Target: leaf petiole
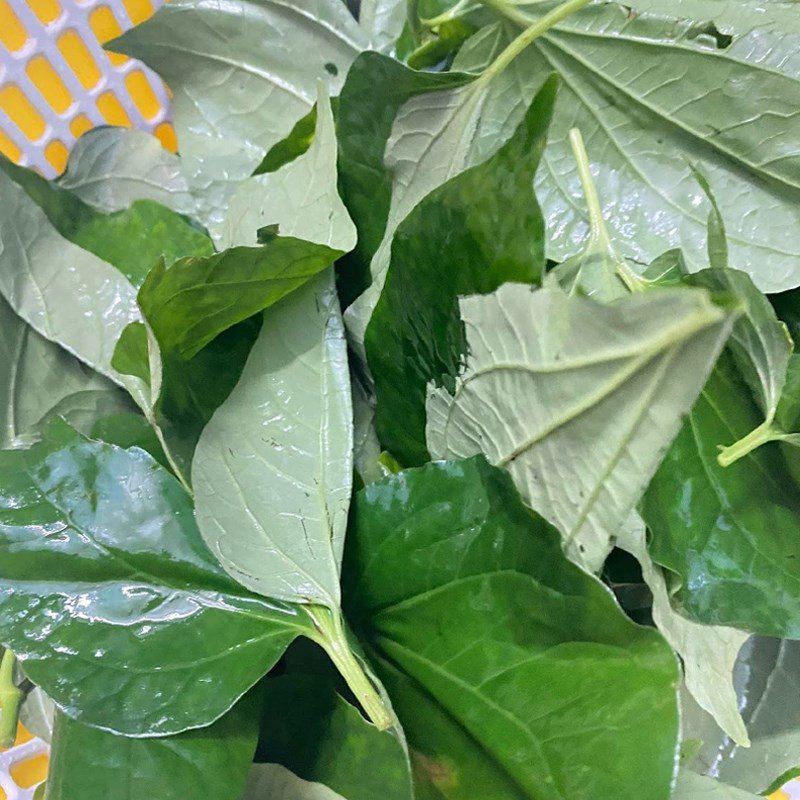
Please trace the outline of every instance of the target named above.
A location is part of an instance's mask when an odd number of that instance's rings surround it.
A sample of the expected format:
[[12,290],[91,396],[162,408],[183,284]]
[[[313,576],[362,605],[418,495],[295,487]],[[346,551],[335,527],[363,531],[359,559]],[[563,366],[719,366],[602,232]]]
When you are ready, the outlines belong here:
[[729,466],[750,453],[762,445],[772,441],[790,440],[793,434],[787,434],[775,427],[773,421],[768,419],[745,436],[727,447],[721,447],[717,459],[718,463],[723,467]]
[[393,715],[387,708],[376,688],[353,653],[348,642],[341,615],[324,606],[311,605],[304,608],[312,620],[317,633],[313,638],[326,652],[359,702],[370,721],[380,730],[387,730],[393,724]]
[[14,667],[16,659],[12,651],[6,649],[0,662],[0,709],[2,713],[0,717],[0,749],[6,749],[12,747],[16,739],[20,708],[25,694],[14,682]]

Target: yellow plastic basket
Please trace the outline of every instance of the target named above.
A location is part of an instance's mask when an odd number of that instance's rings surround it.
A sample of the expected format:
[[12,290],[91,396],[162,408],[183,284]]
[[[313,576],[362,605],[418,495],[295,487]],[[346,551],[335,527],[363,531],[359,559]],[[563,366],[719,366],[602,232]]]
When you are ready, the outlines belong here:
[[134,126],[154,133],[168,148],[175,149],[175,136],[168,119],[168,92],[162,81],[141,63],[123,56],[105,53],[101,45],[149,17],[164,0],[0,0],[0,151],[18,163],[33,167],[50,178],[63,171],[69,151],[77,138],[87,130],[98,125]]

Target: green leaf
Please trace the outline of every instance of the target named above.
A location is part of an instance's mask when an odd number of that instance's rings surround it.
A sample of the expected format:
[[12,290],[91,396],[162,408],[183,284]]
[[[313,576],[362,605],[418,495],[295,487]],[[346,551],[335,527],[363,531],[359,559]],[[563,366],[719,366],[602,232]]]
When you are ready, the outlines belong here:
[[513,137],[489,160],[464,172],[434,190],[399,224],[392,243],[391,260],[384,288],[366,332],[365,347],[377,397],[377,431],[382,444],[406,464],[415,465],[429,460],[425,439],[425,386],[430,382],[452,388],[467,349],[463,324],[458,313],[458,295],[491,292],[507,281],[538,282],[544,269],[544,222],[532,191],[533,179],[544,147],[557,87],[555,78],[542,88]]
[[222,332],[270,306],[323,270],[333,262],[341,251],[287,236],[275,238],[267,244],[253,247],[234,247],[207,258],[183,258],[169,266],[162,261],[151,270],[139,293],[139,303],[163,353],[172,353],[184,360],[190,359]]
[[138,403],[144,404],[144,390],[139,380],[121,375],[112,367],[111,360],[115,344],[125,326],[140,319],[134,287],[115,267],[64,238],[50,222],[44,212],[22,187],[5,174],[0,174],[0,268],[0,292],[15,312],[44,337],[58,344],[97,371],[129,389]]
[[243,800],[348,800],[322,784],[304,781],[279,764],[256,764],[252,768]]
[[640,497],[701,388],[729,332],[731,320],[702,290],[662,289],[629,295],[608,306],[552,288],[536,290],[516,284],[507,284],[492,294],[460,299],[469,355],[452,397],[445,389],[430,387],[428,397],[427,442],[434,458],[465,457],[482,451],[491,463],[507,467],[525,501],[561,530],[568,555],[591,570],[599,570],[621,526]]
[[757,800],[757,796],[740,790],[709,777],[698,775],[688,770],[683,769],[678,772],[678,778],[672,800]]
[[128,208],[108,215],[97,211],[67,190],[27,169],[16,166],[0,156],[0,169],[7,177],[16,182],[41,209],[50,223],[61,236],[116,267],[135,286],[139,286],[151,268],[163,257],[169,263],[185,255],[206,256],[213,254],[213,245],[209,238],[187,222],[184,218],[170,209],[149,200],[138,200]]
[[83,432],[88,432],[98,417],[128,410],[133,408],[125,393],[106,378],[94,372],[57,345],[40,335],[17,315],[0,294],[0,448],[16,447],[34,441],[52,417],[61,416]]
[[129,800],[133,795],[164,800],[184,800],[206,796],[215,800],[240,800],[255,749],[258,733],[258,705],[253,697],[245,697],[229,712],[211,726],[169,737],[155,738],[132,738],[120,736],[81,724],[60,713],[57,718],[48,776],[48,800],[73,800],[78,797],[88,800]]
[[133,447],[139,447],[148,453],[165,468],[169,469],[169,464],[157,435],[146,419],[139,414],[131,413],[119,413],[100,418],[94,423],[89,434],[91,438],[99,440],[126,449]]
[[787,474],[786,464],[776,444],[764,445],[725,469],[718,464],[716,442],[742,437],[758,425],[761,415],[727,353],[722,354],[709,380],[646,492],[641,511],[651,533],[650,552],[655,561],[678,575],[680,582],[673,596],[679,610],[691,619],[708,624],[729,625],[769,635],[793,637],[800,635],[800,546],[795,532],[800,528],[800,494]]
[[391,53],[397,40],[402,32],[406,22],[407,12],[407,0],[362,0],[359,5],[359,23],[370,43],[370,49],[378,51]]
[[[763,411],[764,419],[754,432],[763,431],[765,437],[772,433],[778,435],[783,431],[773,430],[773,424],[786,378],[789,359],[794,347],[786,327],[778,318],[768,299],[760,293],[746,273],[731,269],[707,269],[687,277],[689,285],[705,287],[713,292],[727,293],[741,304],[743,312],[735,322],[727,346],[732,354],[739,372]],[[747,452],[748,436],[732,444],[729,436],[716,444],[727,445],[720,454],[721,464],[727,465]]]
[[384,162],[384,154],[392,129],[393,122],[400,108],[411,98],[420,95],[431,95],[469,83],[474,77],[449,73],[417,72],[386,56],[368,52],[360,55],[350,69],[339,100],[337,127],[339,146],[339,189],[359,234],[354,252],[343,260],[341,272],[349,287],[347,301],[350,302],[370,284],[369,264],[382,241],[389,216],[393,192],[393,168]]
[[733,672],[737,657],[749,634],[734,628],[698,624],[687,619],[672,609],[667,582],[662,570],[653,561],[647,551],[645,526],[639,515],[634,513],[620,530],[616,545],[635,557],[640,564],[644,580],[652,593],[652,619],[656,626],[681,659],[683,668],[685,687],[700,706],[712,716],[717,724],[731,738],[745,747],[749,745],[748,733],[739,710],[739,699],[733,685]]
[[[693,272],[706,264],[706,218],[703,193],[692,174],[692,164],[706,176],[714,189],[729,232],[730,263],[748,273],[763,292],[781,291],[800,284],[800,228],[798,158],[792,144],[796,138],[795,101],[799,79],[797,8],[791,3],[759,3],[714,4],[714,15],[693,16],[707,5],[683,4],[684,14],[671,3],[660,0],[653,14],[612,3],[594,4],[574,14],[536,40],[513,64],[514,85],[495,85],[483,107],[486,119],[505,119],[521,113],[549,71],[558,70],[565,84],[557,105],[543,168],[537,176],[537,194],[549,224],[548,256],[559,262],[574,253],[585,234],[576,170],[569,158],[568,131],[579,127],[596,159],[596,180],[614,243],[625,256],[646,264],[666,250],[681,247]],[[460,51],[453,68],[470,71],[483,67],[529,21],[519,4],[503,4],[518,22],[506,20],[482,31]],[[734,24],[732,37],[715,38],[709,21],[720,11]],[[541,3],[532,6],[532,18],[539,16]]]
[[766,795],[787,782],[794,775],[800,774],[800,709],[797,664],[800,648],[797,642],[757,637],[752,637],[742,650],[736,669],[737,693],[742,713],[751,736],[751,746],[747,748],[738,746],[718,732],[705,735],[699,755],[692,765],[693,769],[713,774],[726,783],[743,790]]
[[42,442],[29,449],[0,452],[0,544],[5,554],[0,567],[0,640],[15,652],[29,678],[44,689],[62,711],[79,721],[129,735],[170,734],[209,724],[219,717],[276,662],[288,644],[301,633],[314,633],[308,617],[289,605],[251,595],[227,576],[207,550],[196,528],[191,501],[175,479],[141,449],[124,450],[107,444],[85,440],[60,421],[49,427]]
[[319,604],[335,609],[339,606],[339,571],[352,483],[352,410],[345,338],[330,270],[271,308],[235,389],[214,415],[199,439],[192,467],[197,519],[202,536],[225,569],[246,587],[265,595],[294,602]]
[[98,210],[112,212],[127,208],[136,200],[152,200],[190,217],[207,226],[220,218],[228,197],[237,183],[252,174],[252,160],[246,153],[221,146],[213,152],[195,156],[182,152],[180,157],[165,149],[157,139],[140,130],[111,127],[98,127],[81,136],[71,151],[66,171],[56,182]]
[[306,153],[314,140],[317,118],[317,104],[306,115],[298,120],[286,138],[273,145],[257,168],[253,172],[253,176],[274,172]]
[[19,720],[28,732],[40,738],[46,742],[50,743],[52,739],[55,713],[55,703],[44,693],[40,687],[35,687],[27,693],[20,709]]
[[257,231],[267,225],[277,225],[279,233],[330,247],[343,253],[352,250],[356,242],[356,230],[337,192],[337,146],[335,124],[325,84],[318,85],[316,127],[311,145],[305,153],[276,171],[249,178],[240,184],[229,199],[223,222],[210,228],[219,249],[240,245],[256,245]]
[[363,637],[392,696],[407,735],[420,782],[438,789],[417,796],[466,800],[568,797],[578,800],[614,797],[669,798],[677,738],[676,659],[658,634],[628,621],[601,583],[565,559],[557,531],[522,505],[507,475],[478,458],[465,461],[436,463],[401,473],[364,489],[355,499],[346,557],[346,607],[351,620]]
[[379,731],[362,717],[358,710],[336,692],[328,674],[290,674],[266,681],[262,730],[258,753],[258,760],[281,764],[304,780],[321,783],[350,800],[411,800],[413,794],[409,762],[403,744],[393,731]]
[[204,3],[200,0],[181,0],[173,5],[162,7],[153,17],[107,45],[109,49],[141,59],[165,80],[173,92],[171,109],[182,154],[203,157],[223,146],[241,151],[250,161],[250,173],[258,164],[268,149],[288,135],[295,123],[312,109],[319,78],[329,83],[332,93],[338,93],[352,60],[368,45],[365,37],[341,0],[244,0],[234,6]]

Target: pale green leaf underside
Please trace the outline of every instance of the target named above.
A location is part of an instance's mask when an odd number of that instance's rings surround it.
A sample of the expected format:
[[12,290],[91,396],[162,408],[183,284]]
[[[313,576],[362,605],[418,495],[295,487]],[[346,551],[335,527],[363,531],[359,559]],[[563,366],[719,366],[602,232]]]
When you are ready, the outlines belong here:
[[445,389],[429,386],[426,437],[433,458],[461,458],[483,452],[491,463],[507,467],[526,502],[560,529],[569,556],[593,571],[601,566],[620,527],[640,497],[679,428],[682,416],[691,408],[729,332],[731,324],[704,291],[662,290],[629,296],[607,306],[554,289],[531,290],[528,286],[508,283],[491,295],[462,298],[459,305],[466,328],[469,357],[452,396]]
[[407,0],[361,0],[359,11],[359,22],[370,43],[370,48],[382,52],[391,52],[394,44],[402,32],[407,16]]
[[50,418],[56,415],[64,416],[75,427],[87,433],[98,417],[130,410],[131,406],[124,392],[109,380],[88,368],[56,344],[44,338],[20,318],[0,295],[0,447],[5,448],[29,444]]
[[249,588],[264,595],[294,602],[323,604],[336,609],[340,598],[339,573],[352,481],[353,459],[352,409],[345,339],[331,271],[327,271],[270,308],[237,386],[203,430],[195,452],[192,468],[197,520],[203,537],[227,572]]
[[235,3],[219,3],[212,0],[179,0],[161,8],[155,16],[108,45],[110,49],[141,59],[162,76],[173,91],[172,112],[182,154],[213,154],[222,141],[246,152],[253,169],[267,150],[288,134],[296,121],[310,110],[315,101],[317,79],[327,80],[334,94],[339,92],[351,62],[369,43],[341,0],[241,0]]
[[115,382],[129,389],[140,404],[145,403],[139,380],[118,374],[111,366],[112,353],[120,333],[129,323],[140,319],[135,290],[125,277],[111,265],[63,238],[50,223],[44,213],[19,185],[3,174],[0,181],[0,292],[15,312],[44,337],[60,345],[79,359]]
[[254,765],[251,771],[245,793],[242,800],[344,800],[346,799],[323,784],[303,780],[287,769],[279,764],[260,763]]
[[725,784],[712,778],[695,774],[683,768],[679,773],[676,787],[671,800],[758,800],[758,796]]
[[[548,255],[559,262],[578,250],[586,230],[580,186],[568,142],[569,128],[580,128],[596,169],[595,178],[612,238],[624,255],[646,264],[668,249],[681,247],[692,271],[705,266],[706,206],[702,192],[691,174],[692,163],[707,177],[719,203],[728,230],[731,265],[748,273],[762,291],[780,291],[800,284],[800,165],[795,146],[799,111],[796,101],[800,79],[799,36],[772,30],[745,30],[726,48],[718,50],[712,37],[702,33],[708,18],[683,21],[639,13],[629,15],[621,4],[594,5],[574,15],[537,40],[507,69],[517,77],[515,91],[492,91],[485,110],[487,118],[520,114],[550,71],[559,71],[563,82],[542,166],[537,177],[537,194],[548,222]],[[484,30],[461,52],[454,66],[468,70],[483,66],[520,28],[505,21]]]
[[617,546],[632,554],[641,565],[643,577],[653,594],[652,615],[656,626],[681,658],[686,688],[702,708],[713,716],[718,725],[734,740],[746,746],[749,742],[748,734],[738,708],[738,700],[733,683],[733,668],[740,650],[750,634],[733,628],[698,624],[683,617],[671,607],[666,581],[662,570],[653,562],[646,549],[645,526],[638,514],[634,513],[622,527]]
[[337,146],[335,126],[329,98],[324,83],[318,85],[317,120],[314,139],[308,151],[276,171],[253,177],[242,182],[230,198],[224,220],[209,229],[219,250],[239,245],[253,246],[257,244],[257,231],[264,226],[278,224],[281,236],[292,236],[348,252],[356,245],[356,228],[338,194],[337,185]]

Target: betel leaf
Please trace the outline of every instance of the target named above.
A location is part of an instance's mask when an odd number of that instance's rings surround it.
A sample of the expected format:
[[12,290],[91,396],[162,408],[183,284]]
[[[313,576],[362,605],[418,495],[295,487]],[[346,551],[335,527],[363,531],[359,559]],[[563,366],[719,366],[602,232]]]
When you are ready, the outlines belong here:
[[140,317],[134,288],[122,274],[111,265],[62,237],[49,221],[44,212],[29,196],[21,186],[4,174],[0,174],[0,265],[0,292],[15,312],[44,337],[59,344],[94,369],[119,383],[128,383],[111,366],[113,348],[123,328]]
[[685,687],[700,706],[712,716],[719,727],[735,741],[746,747],[749,743],[748,733],[739,710],[739,699],[734,687],[733,671],[739,652],[750,634],[734,628],[704,625],[688,620],[672,609],[666,579],[660,567],[655,564],[647,551],[645,525],[635,512],[621,528],[616,544],[636,558],[640,565],[644,580],[652,593],[651,611],[653,622],[681,659]]
[[757,426],[761,415],[727,352],[722,354],[706,385],[645,494],[641,511],[651,533],[649,549],[655,561],[678,575],[679,581],[672,598],[681,612],[698,622],[733,626],[768,635],[792,637],[800,636],[800,544],[796,535],[800,522],[800,492],[788,476],[786,464],[776,443],[766,444],[724,469],[717,463],[717,442],[740,438]]
[[301,604],[320,635],[315,640],[325,649],[374,723],[383,729],[392,725],[392,715],[352,650],[340,613],[340,567],[353,478],[353,424],[346,342],[331,269],[271,308],[235,389],[215,413],[200,437],[192,464],[195,511],[202,536],[225,570],[245,586],[267,596]]
[[202,535],[224,568],[245,586],[268,596],[296,602],[339,608],[339,570],[352,483],[352,410],[346,348],[337,300],[330,270],[271,308],[235,389],[214,415],[199,439],[192,467],[197,519]]
[[243,0],[234,5],[210,4],[201,0],[182,0],[161,8],[153,17],[107,45],[109,49],[143,60],[167,82],[173,92],[172,115],[183,154],[211,154],[221,143],[244,152],[251,161],[250,172],[256,167],[267,150],[288,134],[296,121],[308,112],[314,103],[318,78],[327,81],[333,93],[337,93],[355,56],[367,46],[367,40],[341,0]]
[[32,735],[40,738],[49,744],[52,739],[54,720],[56,711],[54,702],[38,687],[34,687],[27,693],[20,709],[19,722]]
[[252,163],[245,153],[220,147],[220,152],[194,156],[190,154],[176,155],[165,149],[158,140],[143,131],[134,129],[102,127],[93,129],[80,137],[71,151],[65,173],[55,182],[98,210],[112,212],[126,209],[137,200],[151,200],[196,220],[206,226],[220,219],[228,197],[239,181],[248,177],[252,171]]
[[538,283],[544,269],[544,222],[532,191],[533,179],[544,147],[558,83],[554,77],[543,86],[514,135],[490,159],[460,174],[429,194],[398,226],[392,245],[390,265],[384,287],[366,332],[365,347],[377,397],[377,431],[382,444],[408,466],[423,463],[429,458],[425,440],[425,388],[430,381],[451,389],[466,351],[465,330],[458,311],[458,295],[491,292],[507,281]]
[[359,5],[359,24],[368,38],[372,50],[383,52],[391,52],[405,25],[407,14],[407,0],[362,0]]
[[506,284],[493,294],[460,299],[469,355],[452,396],[445,388],[430,387],[428,397],[427,443],[433,458],[463,457],[483,452],[491,463],[507,467],[525,501],[561,530],[569,557],[597,571],[612,548],[615,535],[640,497],[701,388],[729,332],[731,317],[713,303],[704,290],[662,289],[627,296],[608,306],[552,288],[535,290],[518,284]]
[[32,171],[15,165],[0,156],[0,170],[23,189],[45,214],[49,222],[61,236],[116,267],[135,286],[139,286],[151,268],[162,257],[170,262],[187,255],[207,256],[213,253],[213,245],[209,238],[172,210],[152,201],[142,200],[135,202],[128,208],[109,214],[97,211],[66,189],[46,180]]
[[721,464],[726,465],[739,458],[754,447],[790,431],[782,431],[774,423],[786,378],[788,366],[793,344],[786,327],[778,318],[768,299],[758,291],[746,273],[731,269],[707,269],[686,277],[689,285],[705,287],[711,291],[727,293],[742,305],[742,313],[734,324],[727,346],[733,357],[739,372],[762,409],[764,420],[742,439],[732,443],[729,438],[718,443],[727,446],[720,454]]
[[142,415],[128,412],[112,414],[98,418],[92,426],[89,437],[123,448],[139,447],[147,452],[164,467],[169,469],[169,464],[159,439],[153,428]]
[[88,800],[128,800],[133,796],[153,797],[159,800],[184,800],[206,796],[215,800],[241,800],[258,735],[258,704],[255,697],[247,695],[232,710],[211,726],[169,737],[151,738],[132,738],[117,735],[81,724],[61,713],[57,715],[48,774],[48,800],[74,800],[77,796]]
[[459,462],[440,462],[405,471],[368,487],[356,496],[348,538],[345,569],[346,608],[388,687],[407,735],[419,783],[436,788],[421,796],[463,800],[559,797],[587,800],[602,797],[639,797],[652,800],[669,798],[677,737],[676,661],[658,633],[628,621],[602,584],[563,557],[558,532],[522,504],[508,476],[479,457]]
[[409,761],[402,742],[394,731],[380,731],[364,719],[358,710],[338,694],[329,673],[315,674],[289,674],[265,680],[261,735],[257,755],[257,761],[281,764],[304,780],[321,783],[350,800],[412,800],[413,794]]
[[416,71],[387,56],[368,52],[359,55],[350,69],[339,100],[337,127],[339,150],[338,162],[340,191],[358,231],[358,239],[354,252],[344,259],[341,270],[342,277],[348,287],[347,302],[351,301],[370,284],[369,264],[383,237],[389,215],[393,191],[393,169],[384,163],[384,154],[392,129],[393,122],[400,108],[412,97],[455,88],[473,80],[474,76]]
[[714,775],[726,783],[744,790],[766,795],[800,773],[800,709],[797,665],[800,649],[798,642],[757,637],[752,637],[742,650],[735,672],[739,702],[751,737],[751,747],[741,747],[720,734],[706,731],[698,727],[705,722],[694,714],[690,718],[697,730],[688,730],[689,735],[704,734],[699,753],[691,765],[694,770]]
[[242,800],[348,800],[322,784],[303,780],[284,767],[278,764],[257,764],[252,767],[245,792]]
[[710,777],[699,775],[685,769],[681,769],[678,774],[675,790],[672,796],[672,800],[758,800],[758,796],[736,788]]
[[316,124],[312,143],[307,151],[276,171],[252,177],[241,183],[230,197],[224,219],[219,225],[212,226],[211,232],[220,249],[238,245],[256,245],[258,231],[268,225],[277,225],[279,233],[327,246],[343,253],[352,250],[356,242],[356,230],[337,192],[337,146],[335,125],[326,87],[320,82],[318,89]]
[[300,118],[286,137],[272,146],[258,166],[253,172],[253,176],[274,172],[307,152],[314,140],[317,121],[317,104],[305,116]]
[[291,237],[278,236],[265,245],[250,247],[234,247],[206,258],[183,258],[169,266],[162,261],[153,268],[140,289],[138,301],[162,351],[172,353],[185,360],[190,359],[222,332],[268,307],[296,289],[331,264],[341,251]]
[[48,428],[42,441],[29,449],[0,452],[0,545],[5,553],[0,566],[0,640],[15,652],[27,676],[46,691],[62,711],[78,721],[129,735],[166,735],[206,725],[218,718],[275,663],[289,643],[301,633],[315,634],[308,617],[290,605],[252,595],[228,577],[205,547],[197,530],[190,498],[172,476],[139,447],[127,450],[85,439],[58,420]]
[[97,418],[106,415],[130,410],[132,405],[123,390],[104,377],[94,372],[57,345],[40,335],[17,315],[0,294],[0,447],[11,448],[32,441],[53,417],[62,416],[82,432],[88,433]]
[[[506,91],[497,90],[487,99],[485,115],[505,117],[527,104],[546,74],[557,69],[565,83],[556,110],[544,167],[537,177],[537,195],[549,222],[548,256],[559,261],[572,253],[584,235],[586,226],[577,203],[579,189],[576,171],[569,158],[568,130],[579,127],[597,160],[595,177],[614,241],[626,255],[645,264],[672,247],[683,248],[692,271],[705,265],[706,229],[702,190],[695,181],[691,165],[699,169],[713,186],[728,229],[731,264],[747,272],[762,291],[775,292],[798,285],[798,159],[794,149],[797,83],[800,78],[796,36],[785,35],[780,28],[792,25],[797,31],[796,8],[790,3],[770,3],[770,12],[764,14],[762,4],[749,3],[749,23],[721,42],[708,34],[710,17],[687,18],[662,1],[658,13],[640,13],[615,3],[594,4],[574,14],[539,38],[515,61],[516,87]],[[467,42],[453,65],[456,69],[473,70],[485,64],[530,20],[518,4],[494,4],[512,13],[517,22],[504,21],[480,32],[472,43]],[[739,4],[726,4],[725,12],[735,18]],[[541,13],[541,2],[530,8],[532,18]],[[769,13],[779,14],[783,24],[768,20]],[[729,86],[759,88],[727,92]]]

